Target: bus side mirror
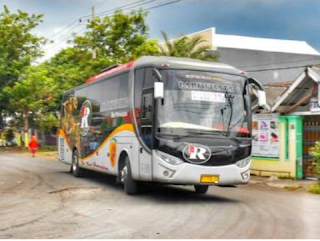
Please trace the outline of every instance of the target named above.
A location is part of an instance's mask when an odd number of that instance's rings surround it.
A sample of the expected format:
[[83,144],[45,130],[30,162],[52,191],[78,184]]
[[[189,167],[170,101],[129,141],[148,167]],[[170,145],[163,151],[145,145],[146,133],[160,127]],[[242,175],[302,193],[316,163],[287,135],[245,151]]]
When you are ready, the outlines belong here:
[[263,107],[267,106],[266,93],[266,92],[261,90],[257,90],[258,96],[258,102],[259,106]]
[[163,99],[164,97],[164,83],[162,82],[154,82],[154,98],[157,99]]

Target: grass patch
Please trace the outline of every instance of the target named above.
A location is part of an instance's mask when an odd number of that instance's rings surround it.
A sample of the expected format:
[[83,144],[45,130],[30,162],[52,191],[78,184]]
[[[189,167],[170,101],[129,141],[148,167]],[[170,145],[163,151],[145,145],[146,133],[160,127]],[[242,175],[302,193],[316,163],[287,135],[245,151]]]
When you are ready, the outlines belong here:
[[44,146],[42,147],[41,147],[37,150],[40,152],[54,152],[58,151],[57,146]]
[[284,189],[291,191],[294,191],[298,189],[302,188],[302,186],[284,186]]
[[[0,151],[11,152],[15,152],[19,153],[30,152],[29,148],[23,147],[0,147]],[[57,152],[58,150],[57,146],[43,146],[38,148],[37,152]]]
[[320,182],[315,182],[317,183],[313,183],[309,188],[308,191],[311,193],[316,194],[320,194]]

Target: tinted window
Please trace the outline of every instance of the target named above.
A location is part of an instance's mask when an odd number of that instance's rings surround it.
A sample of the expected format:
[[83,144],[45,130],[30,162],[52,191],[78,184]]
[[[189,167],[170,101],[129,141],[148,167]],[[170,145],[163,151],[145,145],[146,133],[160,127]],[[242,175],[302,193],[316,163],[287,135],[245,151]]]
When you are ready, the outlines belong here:
[[139,69],[135,71],[134,88],[134,104],[136,116],[136,120],[139,125],[140,122],[140,111],[141,107],[142,91],[144,78],[145,70],[143,69]]
[[107,102],[110,100],[114,100],[118,98],[118,94],[120,85],[120,77],[118,76],[116,76],[112,78],[102,82],[99,84],[99,88],[101,88],[102,92],[102,96],[103,102]]
[[144,87],[143,87],[144,89],[153,88],[154,84],[154,82],[157,82],[157,80],[155,76],[153,74],[153,68],[147,68],[146,71],[146,75],[144,83]]
[[119,98],[129,97],[128,85],[129,81],[129,74],[127,73],[120,75],[120,85],[118,97]]

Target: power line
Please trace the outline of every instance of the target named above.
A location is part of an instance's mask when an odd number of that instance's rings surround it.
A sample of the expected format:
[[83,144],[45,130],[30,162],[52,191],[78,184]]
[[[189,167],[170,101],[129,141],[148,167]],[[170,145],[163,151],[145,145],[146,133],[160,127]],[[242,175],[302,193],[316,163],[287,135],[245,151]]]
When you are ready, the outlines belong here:
[[[146,2],[144,1],[146,0],[140,0],[140,1],[133,3],[128,4],[109,10],[101,12],[96,14],[96,16],[105,16],[110,15],[116,11],[117,10],[127,10],[134,9],[134,8],[148,4],[152,2],[159,1],[157,0],[150,0]],[[147,8],[143,8],[146,10],[150,10],[162,7],[176,3],[182,1],[180,0],[177,0],[166,3],[165,3]],[[82,17],[80,18],[89,18],[90,16],[91,15],[87,15]],[[135,6],[132,6],[133,5]]]
[[[81,18],[85,18],[83,17],[81,17],[80,18],[75,20],[72,22],[66,27],[57,35],[49,40],[52,41],[58,39],[59,39],[72,31],[72,30],[78,26],[79,26],[79,22],[78,25],[71,28],[72,25],[78,21],[81,22]],[[117,9],[123,9],[123,8],[128,6],[132,6],[132,7],[131,8],[144,5],[149,3],[151,2],[158,1],[156,0],[151,0],[147,2],[144,2],[146,0],[140,0],[140,1],[124,5],[120,6],[120,7],[109,10],[103,12],[111,12]],[[46,49],[45,50],[51,49],[52,48],[61,44],[62,43],[58,43],[53,46]],[[136,4],[141,2],[143,2],[145,3],[141,4],[138,5]],[[93,15],[87,15],[85,17],[90,17]],[[94,6],[101,4],[102,2],[99,3]],[[137,6],[133,6],[131,5],[135,5]],[[101,11],[100,14],[102,13]],[[60,42],[62,42],[61,40]]]
[[[136,2],[120,6],[120,7],[115,8],[105,11],[96,14],[96,16],[102,16],[109,15],[106,13],[110,13],[114,12],[119,9],[123,10],[127,10],[131,9],[148,4],[152,2],[159,1],[157,0],[151,0],[147,1],[143,0],[138,0],[140,1]],[[59,39],[69,33],[74,29],[80,25],[80,23],[78,23],[78,25],[71,27],[72,25],[78,21],[81,22],[82,17],[83,18],[88,18],[92,16],[90,15],[85,15],[76,20],[75,20],[68,25],[67,26],[63,31],[52,39],[51,40],[57,39],[58,38]],[[150,10],[170,5],[182,1],[180,0],[177,0],[173,1],[154,6],[147,8],[144,9],[146,10]],[[62,44],[65,40],[69,40],[72,36],[68,36],[70,37],[65,38],[61,41],[55,44],[44,49],[44,51],[54,48]],[[82,30],[75,32],[78,33],[83,30],[85,29],[80,29]],[[98,4],[98,5],[102,3],[103,2],[99,3]],[[104,13],[106,15],[101,15]]]
[[[50,37],[45,37],[50,40],[55,40],[53,39],[59,38],[59,35],[63,35],[65,34],[61,34],[69,28],[74,24],[78,22],[82,22],[80,20],[81,17],[80,17],[76,19],[71,22],[65,27],[63,28],[59,31],[58,31],[52,35],[48,36]],[[104,3],[109,0],[104,0],[100,2],[92,6],[98,6]],[[87,15],[90,16],[92,15]]]
[[165,3],[160,5],[148,8],[145,10],[150,10],[158,8],[169,5],[182,1],[180,0],[176,0],[168,3]]
[[[53,43],[53,45],[51,46],[49,46],[43,50],[46,51],[56,47],[62,44],[66,41],[73,37],[71,34],[70,36],[66,36],[58,42],[57,43]],[[83,28],[74,32],[74,33],[78,33],[82,31],[83,30],[85,30],[85,27],[83,27]],[[78,25],[71,29],[70,30],[69,32],[74,29],[82,25],[79,24]],[[65,35],[68,33],[63,34]],[[61,37],[62,37],[61,35],[60,39]]]
[[77,23],[78,19],[76,20],[75,20],[68,24],[67,26],[53,34],[53,35],[49,37],[45,37],[48,38],[46,39],[53,40],[57,38],[61,35],[63,35],[61,34],[73,25],[73,24]]
[[255,72],[261,72],[266,71],[279,70],[294,69],[300,68],[311,67],[316,65],[320,65],[320,63],[317,64],[309,65],[294,66],[288,67],[271,68],[267,69],[249,70],[244,71],[246,72],[252,73]]
[[[99,12],[95,15],[98,16],[104,15],[111,12],[115,11],[119,9],[126,10],[123,8],[129,7],[127,6],[131,6],[130,8],[132,8],[142,5],[147,4],[148,2],[152,2],[157,0],[153,0],[146,2],[147,3],[143,3],[145,0],[140,0],[129,4],[127,4],[123,5],[112,9],[100,12]],[[86,15],[81,17],[79,18],[90,18],[91,15]],[[132,6],[133,5],[138,5],[136,6]],[[138,4],[141,3],[142,3],[144,4]]]
[[283,64],[296,63],[301,62],[315,60],[319,60],[320,62],[320,56],[318,57],[310,58],[297,60],[289,61],[284,61],[275,63],[265,64],[252,65],[246,66],[239,66],[238,68],[244,69],[250,67],[266,66],[271,65],[279,64]]

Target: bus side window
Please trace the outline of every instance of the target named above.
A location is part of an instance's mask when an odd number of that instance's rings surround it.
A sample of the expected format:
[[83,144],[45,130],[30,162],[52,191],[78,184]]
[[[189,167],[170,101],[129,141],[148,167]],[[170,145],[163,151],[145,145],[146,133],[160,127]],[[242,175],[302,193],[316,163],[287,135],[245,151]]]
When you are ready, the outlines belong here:
[[143,102],[142,111],[142,116],[141,114],[142,119],[152,120],[152,103],[153,97],[151,93],[148,93],[143,95],[143,99],[142,104]]
[[142,97],[141,99],[142,94],[143,84],[145,73],[145,69],[139,69],[135,71],[134,90],[134,109],[136,116],[136,121],[138,125],[140,125],[141,111],[141,105]]
[[155,77],[153,76],[152,72],[152,68],[147,68],[145,74],[144,82],[143,87],[142,93],[141,114],[141,121],[140,125],[142,138],[147,146],[152,149],[152,142],[153,122],[153,108],[154,110],[153,103],[154,103],[153,98],[153,86],[155,81],[157,81]]
[[142,138],[147,146],[150,148],[152,147],[152,138],[153,112],[153,93],[151,89],[149,90],[144,90],[143,93],[142,97],[141,116],[141,127],[140,125]]

